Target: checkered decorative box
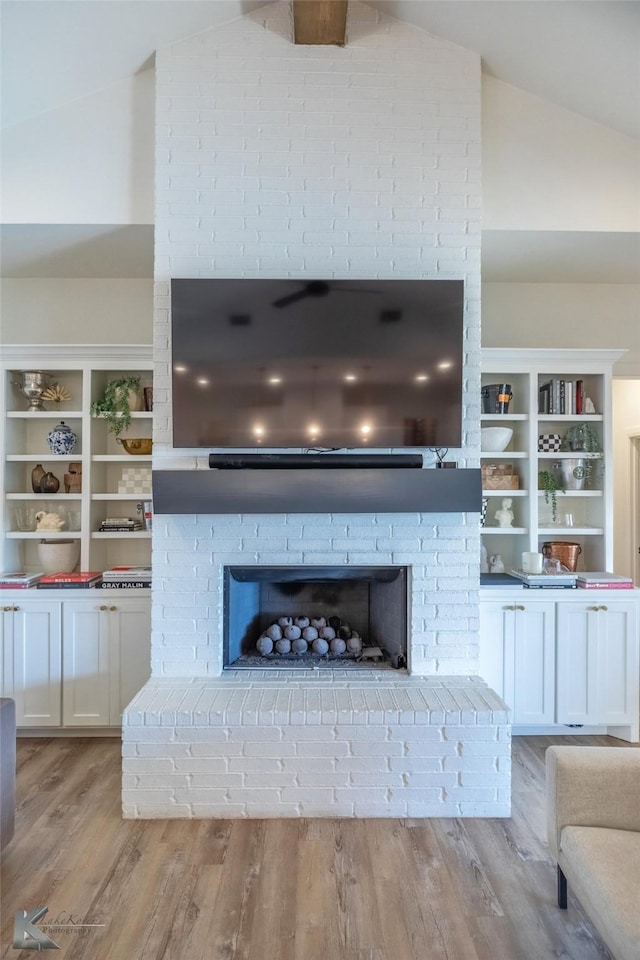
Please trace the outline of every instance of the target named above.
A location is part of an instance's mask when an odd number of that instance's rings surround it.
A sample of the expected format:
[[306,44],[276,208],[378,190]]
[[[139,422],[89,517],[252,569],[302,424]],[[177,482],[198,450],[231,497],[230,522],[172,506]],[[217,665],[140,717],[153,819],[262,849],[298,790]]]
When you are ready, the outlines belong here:
[[130,494],[144,496],[150,496],[152,493],[151,468],[141,468],[127,467],[122,469],[122,476],[120,481],[118,481],[118,494]]
[[538,438],[538,452],[556,452],[560,450],[561,446],[561,437],[559,434],[552,433],[548,434],[541,434]]

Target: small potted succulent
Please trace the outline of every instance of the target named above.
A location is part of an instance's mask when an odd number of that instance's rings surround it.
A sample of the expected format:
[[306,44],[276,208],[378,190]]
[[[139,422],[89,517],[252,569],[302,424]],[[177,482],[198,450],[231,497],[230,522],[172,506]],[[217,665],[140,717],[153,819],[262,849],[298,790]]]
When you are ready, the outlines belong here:
[[106,418],[108,422],[108,429],[117,437],[130,427],[132,410],[141,409],[141,376],[124,376],[119,378],[110,379],[107,383],[103,398],[92,403],[91,408],[92,415]]
[[596,453],[602,453],[602,445],[599,437],[596,431],[591,424],[584,422],[580,422],[571,426],[563,438],[563,448],[569,450],[577,452]]

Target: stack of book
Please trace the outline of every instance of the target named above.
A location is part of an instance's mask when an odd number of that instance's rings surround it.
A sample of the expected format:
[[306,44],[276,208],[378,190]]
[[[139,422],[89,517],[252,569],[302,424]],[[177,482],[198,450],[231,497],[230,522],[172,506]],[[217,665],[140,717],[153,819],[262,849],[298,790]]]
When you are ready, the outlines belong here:
[[526,573],[521,570],[512,570],[511,575],[521,580],[524,586],[531,589],[574,589],[576,586],[576,573],[553,573],[531,574]]
[[541,384],[539,388],[539,413],[560,415],[571,414],[583,415],[584,409],[584,389],[582,380],[566,380],[558,378],[554,378]]
[[101,587],[105,589],[128,589],[147,588],[151,587],[151,566],[117,566],[103,572],[102,577]]
[[22,572],[10,572],[0,574],[0,589],[25,589],[31,587],[36,586],[43,574],[41,573],[29,573],[21,571]]
[[135,532],[143,529],[144,527],[142,520],[128,517],[116,517],[114,518],[105,518],[100,525],[99,532]]
[[41,577],[37,585],[38,589],[49,589],[94,588],[99,584],[102,574],[98,571],[63,571],[45,575]]
[[629,577],[616,575],[608,572],[586,572],[577,574],[576,583],[578,588],[587,589],[634,589],[634,581]]

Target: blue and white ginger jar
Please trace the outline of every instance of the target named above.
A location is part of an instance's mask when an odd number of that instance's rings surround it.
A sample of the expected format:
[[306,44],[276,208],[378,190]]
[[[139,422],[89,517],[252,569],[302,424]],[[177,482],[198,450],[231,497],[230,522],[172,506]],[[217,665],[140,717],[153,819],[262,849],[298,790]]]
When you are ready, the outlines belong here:
[[75,432],[67,425],[62,421],[47,434],[47,441],[52,453],[56,455],[67,455],[72,452],[76,444],[77,436]]

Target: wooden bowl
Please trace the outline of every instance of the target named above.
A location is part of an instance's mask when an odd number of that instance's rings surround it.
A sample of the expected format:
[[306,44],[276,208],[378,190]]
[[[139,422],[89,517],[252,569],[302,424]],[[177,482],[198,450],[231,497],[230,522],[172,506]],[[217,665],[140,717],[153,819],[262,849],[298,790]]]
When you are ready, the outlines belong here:
[[116,438],[118,443],[120,443],[128,454],[135,455],[150,455],[152,451],[152,438],[144,438],[128,439]]

